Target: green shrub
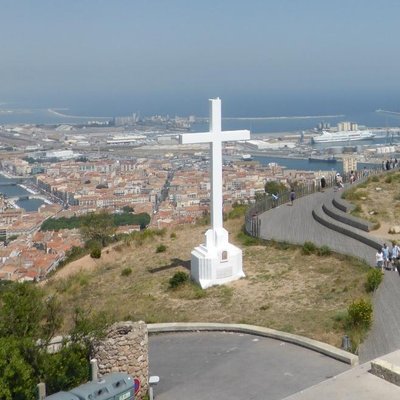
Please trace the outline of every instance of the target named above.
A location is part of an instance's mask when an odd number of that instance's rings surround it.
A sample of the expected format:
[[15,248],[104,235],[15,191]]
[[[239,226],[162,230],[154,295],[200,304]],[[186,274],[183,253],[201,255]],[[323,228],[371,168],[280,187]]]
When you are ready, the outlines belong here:
[[128,276],[132,273],[132,269],[129,267],[125,268],[121,271],[121,276],[127,277]]
[[393,177],[390,175],[385,178],[385,183],[389,183],[388,184],[392,183]]
[[237,238],[241,243],[244,246],[251,246],[260,244],[260,239],[253,237],[242,231],[238,233]]
[[156,253],[161,253],[166,251],[167,249],[167,247],[163,244],[159,244],[161,245],[158,245],[156,249]]
[[90,253],[91,258],[98,259],[101,257],[101,249],[98,247],[96,247],[92,249]]
[[383,278],[383,275],[380,269],[375,269],[375,268],[369,270],[367,276],[366,289],[369,293],[377,289]]
[[363,299],[359,299],[352,302],[348,308],[348,317],[347,322],[350,328],[368,329],[370,327],[372,320],[372,315],[373,313],[371,301]]
[[335,313],[332,318],[333,318],[334,321],[338,323],[342,323],[346,321],[348,317],[348,311],[346,310],[340,310]]
[[302,249],[302,253],[305,255],[309,255],[315,253],[317,249],[317,247],[313,242],[307,241],[303,244]]
[[357,190],[360,188],[356,187],[353,187],[345,191],[342,196],[342,197],[346,199],[346,200],[353,201],[361,200],[362,197],[368,198],[368,194],[366,191],[362,190]]
[[379,182],[380,180],[378,176],[372,176],[371,178],[371,182]]
[[248,207],[246,205],[242,205],[237,204],[233,205],[233,209],[228,213],[227,218],[228,219],[232,219],[239,218],[244,216]]
[[169,287],[173,289],[174,289],[184,284],[189,281],[189,274],[183,271],[179,271],[175,273],[169,281]]
[[177,236],[175,232],[173,232],[170,234],[170,238],[172,239],[176,239]]
[[352,215],[356,216],[360,216],[360,215],[362,211],[362,210],[361,206],[357,204],[351,212]]
[[327,256],[331,255],[332,251],[331,250],[328,246],[324,245],[317,249],[317,254],[320,256]]

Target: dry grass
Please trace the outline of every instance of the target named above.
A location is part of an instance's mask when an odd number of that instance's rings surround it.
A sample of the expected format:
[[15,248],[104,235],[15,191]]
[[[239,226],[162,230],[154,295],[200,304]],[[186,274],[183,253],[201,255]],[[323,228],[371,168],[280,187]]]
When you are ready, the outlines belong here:
[[388,231],[391,226],[396,225],[400,225],[400,172],[396,171],[377,176],[371,177],[365,182],[351,189],[349,194],[346,193],[346,198],[352,203],[356,205],[356,215],[362,218],[369,220],[377,225],[377,229],[373,230],[370,234],[380,237],[398,241],[400,240],[400,234],[389,234]]
[[[76,306],[106,314],[110,321],[129,319],[149,322],[166,322],[209,321],[229,323],[245,323],[259,325],[303,335],[339,346],[344,331],[337,320],[353,299],[367,296],[364,289],[367,267],[359,261],[340,255],[321,257],[314,255],[304,256],[299,247],[275,244],[261,244],[244,248],[237,240],[243,221],[238,219],[226,222],[226,227],[230,234],[230,240],[243,248],[245,278],[227,285],[203,290],[190,282],[175,290],[169,289],[168,281],[177,270],[187,271],[192,248],[203,242],[205,227],[185,226],[175,230],[176,238],[168,230],[163,237],[151,237],[139,243],[134,240],[126,244],[120,244],[104,251],[100,260],[94,260],[87,256],[64,267],[49,280],[46,287],[49,292],[59,294],[67,320]],[[157,253],[156,249],[161,243],[167,247],[165,252]],[[132,268],[132,273],[127,276],[120,275],[125,268]]]

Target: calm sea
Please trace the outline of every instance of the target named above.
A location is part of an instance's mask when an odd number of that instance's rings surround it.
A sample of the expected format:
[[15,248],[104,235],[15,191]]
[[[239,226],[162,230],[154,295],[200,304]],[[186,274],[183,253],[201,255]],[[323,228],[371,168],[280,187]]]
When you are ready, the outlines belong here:
[[[327,123],[333,126],[342,121],[351,121],[369,127],[396,127],[400,126],[400,115],[389,114],[372,111],[365,111],[356,113],[324,115],[311,115],[261,116],[254,119],[252,115],[244,119],[228,118],[224,118],[222,122],[223,129],[227,130],[236,129],[249,129],[253,134],[266,133],[289,132],[298,132],[316,127],[321,122]],[[78,124],[83,124],[89,121],[94,120],[104,121],[111,118],[103,116],[82,116],[77,112],[70,116],[65,114],[71,114],[71,111],[65,110],[60,110],[60,114],[56,114],[46,109],[0,109],[0,124],[32,123],[35,124],[59,124],[63,123]],[[192,131],[202,131],[207,129],[208,124],[193,124]],[[267,117],[267,119],[262,119],[262,117]]]

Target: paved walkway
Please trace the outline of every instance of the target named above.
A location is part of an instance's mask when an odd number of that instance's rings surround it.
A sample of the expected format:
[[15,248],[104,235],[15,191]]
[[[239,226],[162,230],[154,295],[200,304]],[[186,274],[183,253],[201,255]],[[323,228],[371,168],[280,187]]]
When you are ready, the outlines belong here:
[[149,356],[150,374],[160,376],[160,383],[153,389],[157,400],[210,400],[253,399],[278,400],[298,392],[350,369],[350,366],[311,350],[299,346],[273,339],[258,336],[229,332],[180,332],[149,335]]
[[313,209],[333,198],[335,192],[331,189],[321,193],[317,193],[299,198],[295,200],[293,206],[287,205],[282,205],[276,208],[270,210],[260,215],[261,224],[260,229],[260,237],[266,239],[274,239],[278,241],[285,241],[297,244],[302,244],[307,241],[311,241],[318,246],[327,245],[333,250],[340,253],[352,255],[364,259],[370,264],[374,263],[376,251],[370,247],[356,240],[344,235],[337,233],[322,225],[313,218],[312,213]]
[[[331,189],[323,193],[317,193],[296,199],[293,206],[283,205],[265,212],[259,216],[261,222],[260,231],[260,237],[266,239],[273,239],[302,245],[306,241],[310,241],[319,246],[326,245],[336,252],[355,256],[365,260],[369,265],[374,265],[376,250],[356,240],[328,228],[315,221],[312,215],[312,210],[326,202],[331,201],[335,192]],[[373,326],[366,340],[361,347],[359,352],[360,362],[364,362],[400,348],[400,276],[394,272],[386,272],[383,282],[374,297],[374,321]]]

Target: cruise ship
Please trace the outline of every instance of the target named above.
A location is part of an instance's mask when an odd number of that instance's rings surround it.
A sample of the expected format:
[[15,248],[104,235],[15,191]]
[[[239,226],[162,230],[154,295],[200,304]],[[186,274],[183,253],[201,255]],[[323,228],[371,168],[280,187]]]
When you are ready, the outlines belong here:
[[352,141],[367,140],[375,138],[375,134],[368,130],[350,130],[348,131],[339,131],[333,132],[327,131],[323,131],[321,135],[313,137],[313,142],[316,143],[344,142]]

